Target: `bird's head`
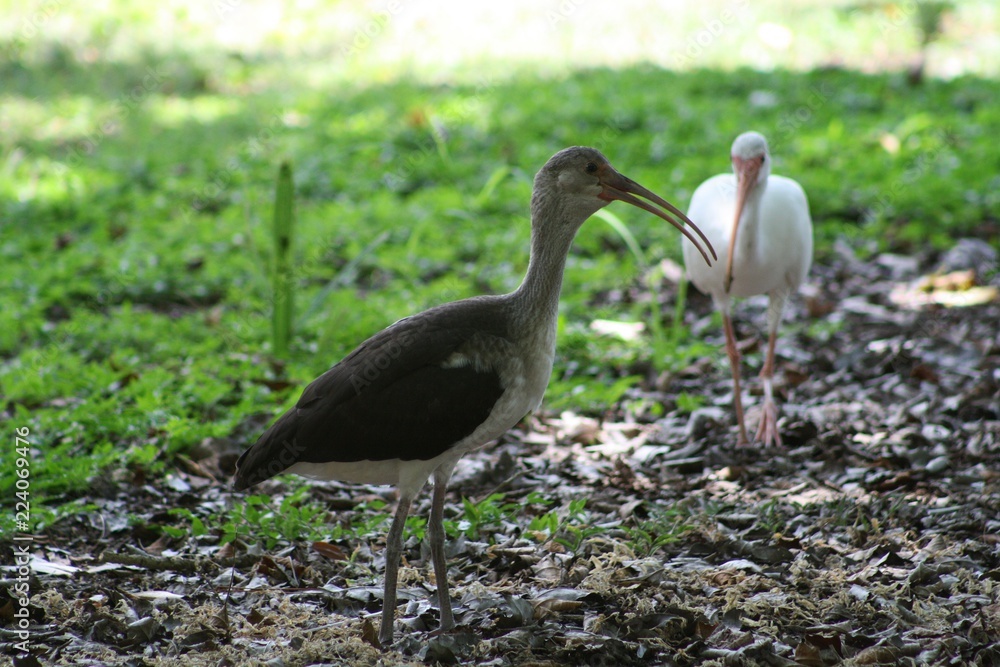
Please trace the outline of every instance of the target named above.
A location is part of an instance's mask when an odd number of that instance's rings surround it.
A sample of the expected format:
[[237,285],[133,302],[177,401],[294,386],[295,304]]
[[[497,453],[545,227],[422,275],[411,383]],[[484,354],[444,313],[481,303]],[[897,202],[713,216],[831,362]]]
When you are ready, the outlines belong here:
[[[662,198],[618,172],[600,151],[586,147],[571,147],[556,153],[535,176],[532,204],[533,217],[542,218],[553,217],[573,226],[573,231],[595,212],[615,200],[623,201],[654,214],[676,227],[691,240],[709,264],[717,255],[704,234],[678,209]],[[702,238],[701,244],[686,227],[685,223]]]
[[740,135],[734,140],[731,150],[731,158],[735,174],[739,183],[746,183],[748,188],[766,181],[770,171],[770,164],[771,160],[766,139],[759,133],[751,131]]

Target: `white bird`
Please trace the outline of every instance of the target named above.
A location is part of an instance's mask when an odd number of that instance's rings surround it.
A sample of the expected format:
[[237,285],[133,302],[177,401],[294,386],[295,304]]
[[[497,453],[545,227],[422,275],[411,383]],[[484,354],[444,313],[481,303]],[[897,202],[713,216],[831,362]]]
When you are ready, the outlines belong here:
[[770,174],[771,159],[765,137],[755,132],[745,132],[732,143],[731,156],[734,174],[719,174],[705,181],[694,192],[687,216],[703,230],[712,245],[727,257],[726,262],[708,265],[685,237],[682,243],[684,259],[690,281],[701,291],[710,295],[723,316],[727,351],[733,375],[734,403],[739,429],[738,444],[748,444],[740,391],[740,357],[730,316],[731,297],[745,297],[765,293],[769,295],[768,322],[769,338],[766,359],[760,375],[763,381],[765,398],[756,439],[766,445],[782,443],[777,427],[778,412],[773,396],[772,382],[777,331],[788,296],[797,290],[807,275],[812,261],[812,227],[807,198],[801,186],[792,179]]

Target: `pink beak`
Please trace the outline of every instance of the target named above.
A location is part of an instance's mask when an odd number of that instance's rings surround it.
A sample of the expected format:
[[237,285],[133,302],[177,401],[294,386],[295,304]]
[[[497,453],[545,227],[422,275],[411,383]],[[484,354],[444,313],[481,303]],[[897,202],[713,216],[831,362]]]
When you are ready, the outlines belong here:
[[735,215],[729,241],[724,285],[727,294],[730,290],[733,277],[734,251],[736,245],[739,225],[745,204],[750,192],[755,187],[761,164],[756,158],[745,159],[733,156],[732,160],[737,178],[737,197]]

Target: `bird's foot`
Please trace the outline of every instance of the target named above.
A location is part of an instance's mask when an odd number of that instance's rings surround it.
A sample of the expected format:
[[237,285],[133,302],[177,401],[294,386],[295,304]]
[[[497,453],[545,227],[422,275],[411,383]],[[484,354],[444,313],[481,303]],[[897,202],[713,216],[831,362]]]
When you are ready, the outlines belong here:
[[769,398],[764,401],[757,433],[756,432],[755,441],[762,443],[766,446],[783,446],[777,424],[779,411],[775,402]]
[[453,615],[449,607],[448,612],[441,615],[441,620],[438,629],[430,632],[430,636],[434,637],[446,634],[455,629],[456,625]]
[[383,617],[382,625],[379,627],[379,631],[377,637],[377,647],[381,650],[387,650],[394,644],[394,618],[386,623],[386,621]]
[[456,626],[454,624],[449,627],[440,627],[428,633],[428,637],[437,637],[449,634],[450,633],[455,630]]

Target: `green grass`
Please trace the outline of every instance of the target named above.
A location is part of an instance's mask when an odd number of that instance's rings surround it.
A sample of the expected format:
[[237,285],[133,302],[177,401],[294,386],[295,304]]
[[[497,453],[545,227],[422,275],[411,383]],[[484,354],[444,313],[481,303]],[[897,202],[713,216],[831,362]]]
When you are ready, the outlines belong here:
[[175,508],[169,511],[169,516],[178,518],[173,522],[149,527],[174,538],[189,538],[220,546],[238,539],[247,542],[261,541],[265,549],[272,550],[277,546],[286,546],[300,542],[331,541],[346,539],[371,538],[382,534],[390,518],[384,511],[385,503],[380,501],[359,504],[353,512],[333,517],[324,506],[310,499],[310,487],[300,482],[292,482],[290,491],[280,497],[280,501],[266,495],[251,495],[235,500],[225,514],[209,515],[186,508]]
[[[308,485],[290,478],[291,489],[277,501],[269,496],[251,495],[236,500],[224,514],[212,515],[186,508],[173,508],[168,514],[176,520],[159,525],[147,527],[175,538],[188,538],[221,545],[240,539],[247,541],[261,540],[267,550],[300,542],[373,539],[383,535],[392,519],[383,501],[362,502],[351,511],[332,516],[322,505],[310,500]],[[444,519],[445,532],[451,538],[463,537],[492,544],[509,536],[512,531],[524,531],[525,536],[539,543],[554,541],[575,552],[588,537],[604,532],[606,528],[593,526],[584,499],[569,500],[562,506],[555,499],[533,492],[522,500],[507,500],[504,494],[493,494],[479,501],[463,498],[459,516]],[[427,517],[411,514],[406,521],[405,534],[421,540],[426,536]]]
[[650,557],[663,547],[680,539],[681,535],[693,529],[690,510],[681,506],[666,508],[654,506],[649,517],[642,519],[634,519],[633,524],[625,529],[631,545],[639,557]]
[[463,536],[468,539],[495,544],[498,538],[502,541],[511,535],[511,531],[522,525],[525,518],[530,517],[524,530],[526,536],[542,544],[551,541],[561,544],[571,551],[576,551],[586,538],[605,532],[605,528],[594,526],[586,509],[586,499],[569,500],[564,506],[558,506],[555,500],[537,492],[532,492],[522,500],[508,502],[503,494],[493,494],[477,503],[465,497],[462,502],[462,515],[456,519],[444,519],[445,533],[452,538]]
[[[495,66],[445,84],[383,67],[365,78],[321,77],[315,61],[274,45],[249,58],[211,49],[114,51],[131,18],[104,30],[108,57],[88,57],[84,42],[28,42],[0,53],[0,175],[0,313],[0,408],[5,422],[32,432],[32,482],[35,530],[54,519],[64,505],[85,495],[94,477],[137,467],[156,475],[197,443],[256,437],[243,427],[253,415],[276,413],[292,404],[304,385],[372,333],[405,315],[443,301],[515,288],[527,266],[528,204],[533,174],[553,152],[569,144],[595,144],[626,174],[683,207],[701,179],[727,169],[731,138],[752,126],[770,138],[777,172],[796,176],[809,194],[815,224],[817,262],[826,261],[838,236],[864,252],[946,247],[959,235],[995,237],[1000,159],[989,138],[1000,135],[999,82],[970,75],[911,86],[903,74],[865,75],[846,70],[670,71],[651,64],[580,69]],[[613,204],[617,228],[593,220],[582,229],[568,263],[560,319],[558,359],[544,407],[602,413],[644,379],[644,361],[659,369],[683,365],[703,348],[673,321],[682,302],[661,286],[662,309],[649,300],[648,269],[664,258],[680,259],[677,231],[639,210]],[[290,274],[297,304],[286,366],[271,366],[271,199],[275,172],[283,159],[295,164],[296,227]],[[597,318],[645,322],[649,335],[633,343],[596,335],[587,326]],[[11,497],[16,477],[6,465],[0,473],[0,503]],[[757,90],[773,95],[774,106],[748,103]],[[682,410],[695,409],[697,399],[683,400]]]

